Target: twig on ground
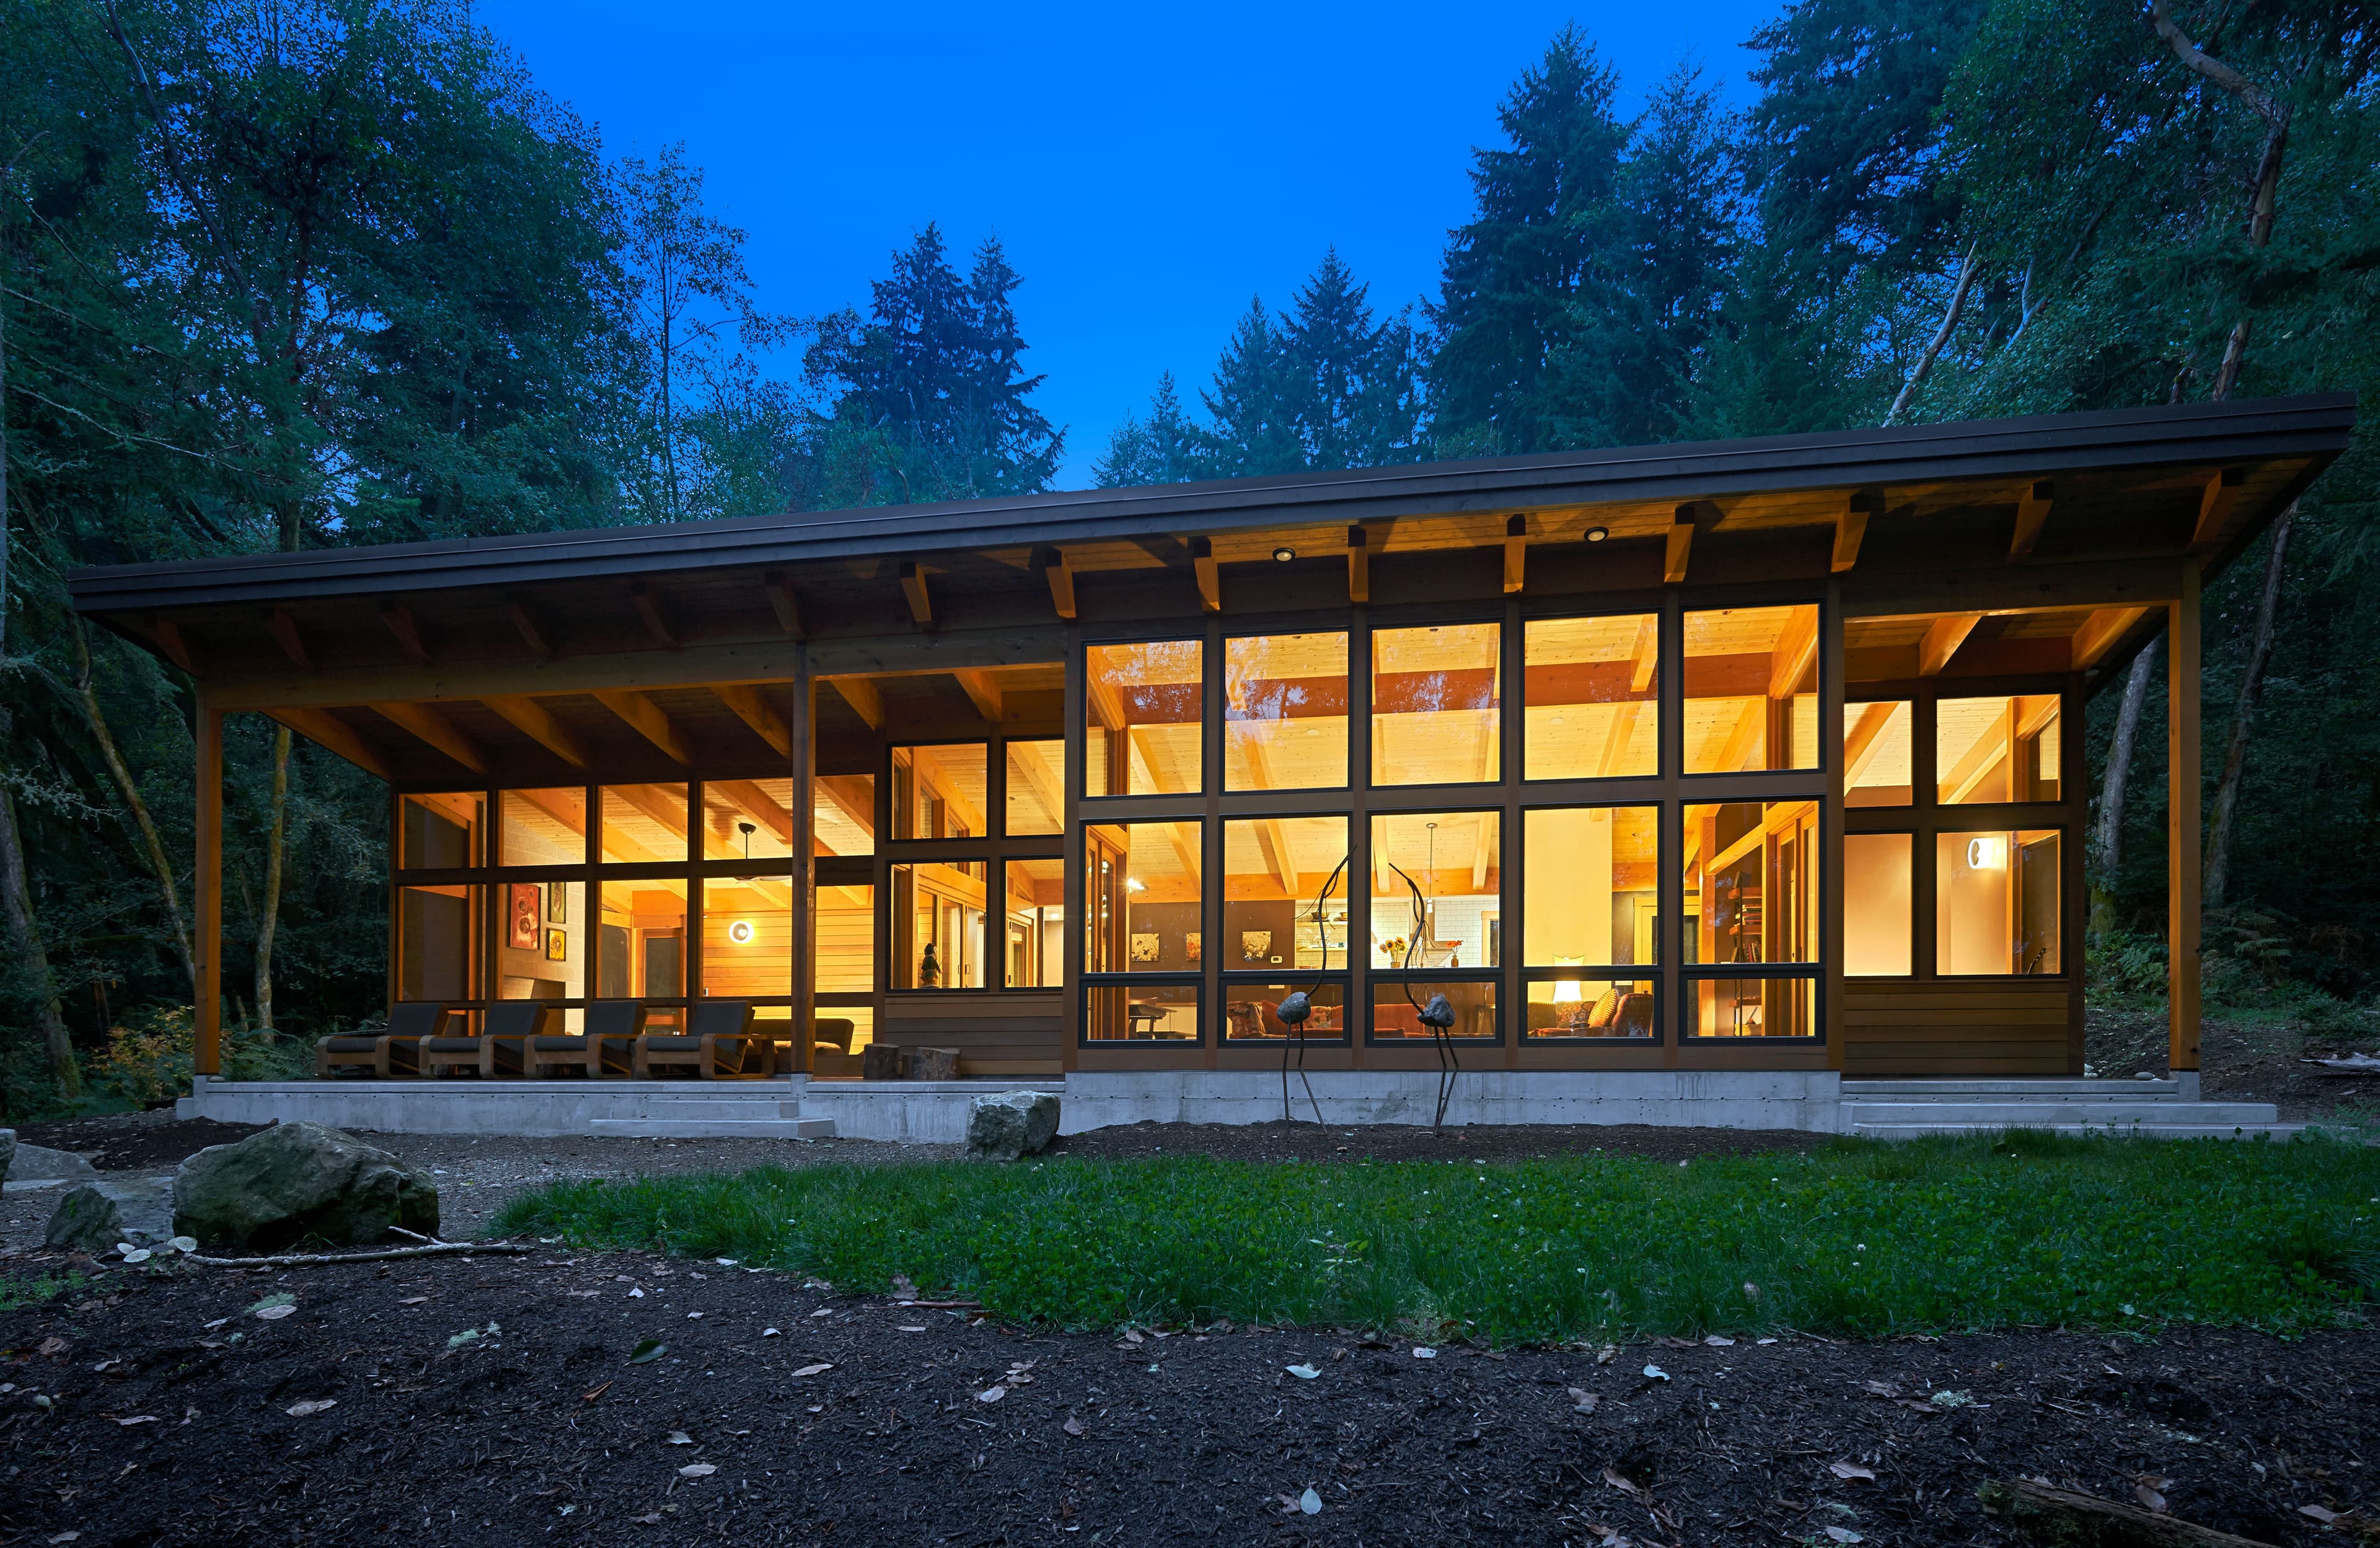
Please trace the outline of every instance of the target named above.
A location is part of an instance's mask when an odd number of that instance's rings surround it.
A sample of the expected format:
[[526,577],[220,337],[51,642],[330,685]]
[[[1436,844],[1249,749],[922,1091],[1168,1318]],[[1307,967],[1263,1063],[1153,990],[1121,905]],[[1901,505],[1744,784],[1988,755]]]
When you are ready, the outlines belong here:
[[497,1242],[455,1242],[435,1241],[424,1246],[384,1249],[360,1252],[333,1254],[322,1253],[276,1255],[249,1258],[215,1257],[193,1253],[181,1254],[188,1261],[211,1266],[264,1267],[310,1266],[423,1257],[433,1255],[484,1253],[526,1254],[537,1250],[529,1245]]

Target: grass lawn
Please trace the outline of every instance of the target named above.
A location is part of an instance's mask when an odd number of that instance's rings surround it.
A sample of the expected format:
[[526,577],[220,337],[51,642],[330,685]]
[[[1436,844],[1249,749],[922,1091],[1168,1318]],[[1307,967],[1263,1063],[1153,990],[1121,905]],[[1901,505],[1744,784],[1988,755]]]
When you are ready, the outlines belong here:
[[2035,1326],[2139,1329],[2183,1321],[2287,1331],[2363,1321],[2380,1292],[2380,1150],[2344,1143],[2127,1142],[2021,1133],[1895,1144],[1820,1141],[1812,1154],[1703,1159],[1687,1166],[1597,1156],[1498,1167],[1443,1163],[1266,1165],[1198,1159],[760,1168],[743,1174],[558,1184],[514,1202],[494,1222],[499,1233],[558,1236],[582,1247],[646,1248],[794,1271],[870,1290],[905,1273],[927,1292],[976,1299],[1002,1320],[1067,1327],[1234,1323],[1354,1325],[1502,1344],[1605,1336],[1752,1334],[1788,1329],[1857,1335]]

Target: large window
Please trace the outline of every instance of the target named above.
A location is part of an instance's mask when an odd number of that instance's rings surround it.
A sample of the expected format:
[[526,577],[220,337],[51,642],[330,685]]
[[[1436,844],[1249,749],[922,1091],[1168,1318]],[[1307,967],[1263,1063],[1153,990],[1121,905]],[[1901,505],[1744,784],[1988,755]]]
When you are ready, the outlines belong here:
[[1012,861],[1005,863],[1005,986],[1012,988],[1057,987],[1062,983],[1065,936],[1063,921],[1064,863],[1060,857]]
[[1005,744],[1006,781],[1004,802],[1005,833],[1010,836],[1055,835],[1063,831],[1063,742],[1057,740],[1012,741]]
[[892,947],[891,986],[896,989],[950,990],[984,988],[986,982],[985,966],[987,891],[985,861],[955,861],[894,865],[890,868]]
[[1084,829],[1083,972],[1086,989],[1084,1036],[1088,1041],[1185,1041],[1198,1037],[1198,982],[1204,961],[1204,889],[1201,863],[1202,823],[1196,821],[1092,825]]
[[501,838],[497,864],[504,866],[575,865],[586,862],[587,792],[579,787],[510,790],[500,792],[498,804]]
[[398,866],[404,869],[461,869],[480,865],[485,797],[480,792],[407,795],[400,797]]
[[688,883],[674,877],[604,881],[601,886],[601,911],[597,925],[599,968],[595,998],[638,998],[647,1001],[649,1027],[664,1030],[685,1025],[684,1010],[690,976],[688,940]]
[[978,743],[928,746],[896,746],[892,750],[892,837],[895,841],[965,840],[988,834],[988,748]]
[[1845,974],[1852,976],[1901,976],[1911,974],[1912,958],[1912,881],[1913,835],[1906,833],[1859,833],[1846,835],[1843,843],[1843,883],[1845,905]]
[[637,784],[602,787],[600,796],[602,828],[601,859],[607,864],[684,864],[689,856],[688,791],[684,784]]
[[1371,1035],[1378,1041],[1432,1036],[1419,1014],[1434,995],[1445,994],[1458,1016],[1451,1034],[1472,1040],[1498,1037],[1495,971],[1502,962],[1500,812],[1490,811],[1375,815],[1371,827],[1372,865],[1368,965],[1373,982]]
[[1691,1035],[1705,1037],[1814,1037],[1819,865],[1817,802],[1796,800],[1694,804],[1684,807],[1682,845],[1686,920],[1683,939]]
[[2054,802],[2059,798],[2059,697],[2055,694],[2034,695],[1942,698],[1935,704],[1937,799],[1941,804],[1965,804]]
[[1684,618],[1684,770],[1688,774],[1815,768],[1819,761],[1817,729],[1818,609],[1814,605],[1686,611]]
[[1493,623],[1378,630],[1371,637],[1372,783],[1380,786],[1492,782],[1500,778],[1500,626]]
[[1317,1009],[1304,1027],[1308,1039],[1343,1039],[1350,1032],[1343,1015],[1351,956],[1349,901],[1355,882],[1346,872],[1349,821],[1342,816],[1231,820],[1225,824],[1221,937],[1218,944],[1226,996],[1222,1035],[1228,1040],[1279,1038],[1289,1034],[1277,1013],[1280,1003],[1293,990],[1307,992]]
[[1523,814],[1523,964],[1527,976],[1525,1037],[1531,1040],[1609,1037],[1648,1039],[1656,1035],[1655,981],[1646,969],[1658,961],[1657,895],[1658,809],[1651,806],[1536,808]]
[[1225,790],[1233,792],[1333,788],[1348,783],[1348,636],[1342,633],[1240,636],[1224,642]]
[[1084,777],[1086,796],[1187,794],[1201,791],[1204,740],[1203,643],[1197,639],[1088,647],[1086,653],[1088,715]]
[[1908,806],[1913,802],[1913,706],[1910,700],[1852,703],[1845,707],[1844,761],[1844,794],[1846,807]]
[[1936,971],[1947,976],[2055,974],[2061,972],[2060,834],[2054,830],[1993,830],[1937,833],[1935,861]]
[[1524,778],[1534,780],[1656,775],[1658,771],[1658,618],[1643,614],[1532,621],[1524,627]]

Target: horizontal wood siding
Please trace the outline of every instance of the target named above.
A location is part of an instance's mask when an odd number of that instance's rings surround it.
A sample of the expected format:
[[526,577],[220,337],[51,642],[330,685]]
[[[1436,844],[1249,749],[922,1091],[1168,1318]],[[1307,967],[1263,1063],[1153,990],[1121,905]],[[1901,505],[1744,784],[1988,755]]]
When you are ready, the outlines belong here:
[[2081,1048],[2072,1035],[2076,1023],[2073,984],[2062,979],[2040,983],[1865,981],[1850,979],[1844,989],[1844,1075],[1848,1078],[1892,1076],[2002,1076],[2081,1074]]
[[1060,994],[937,992],[887,996],[875,1041],[910,1046],[949,1047],[959,1051],[961,1075],[1054,1075],[1062,1072],[1062,1005]]

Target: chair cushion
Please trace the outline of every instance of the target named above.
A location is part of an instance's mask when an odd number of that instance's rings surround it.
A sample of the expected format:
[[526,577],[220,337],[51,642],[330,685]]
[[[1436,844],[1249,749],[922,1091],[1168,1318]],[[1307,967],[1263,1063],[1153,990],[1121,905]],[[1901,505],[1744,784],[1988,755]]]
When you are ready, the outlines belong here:
[[701,1038],[689,1035],[664,1035],[659,1036],[648,1034],[642,1041],[647,1053],[668,1052],[698,1052],[701,1046]]
[[369,1036],[330,1036],[320,1039],[317,1046],[321,1050],[334,1054],[377,1053],[378,1038]]
[[538,1052],[584,1052],[589,1049],[590,1042],[588,1037],[579,1035],[538,1036],[530,1040],[530,1046]]
[[480,1047],[480,1038],[474,1037],[440,1037],[420,1039],[419,1046],[423,1054],[468,1054],[476,1057]]

